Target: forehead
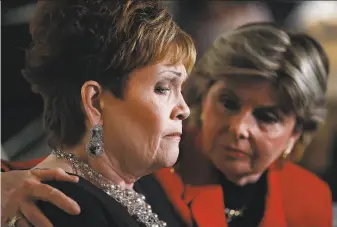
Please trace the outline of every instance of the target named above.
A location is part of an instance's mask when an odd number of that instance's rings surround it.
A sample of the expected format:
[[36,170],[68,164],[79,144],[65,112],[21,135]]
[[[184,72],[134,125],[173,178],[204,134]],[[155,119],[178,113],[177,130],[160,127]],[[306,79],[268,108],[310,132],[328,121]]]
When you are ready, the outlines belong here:
[[178,75],[177,78],[181,78],[181,80],[185,80],[187,78],[187,74],[186,69],[184,65],[179,63],[177,64],[170,64],[166,61],[148,65],[144,67],[134,70],[134,72],[130,73],[134,75],[136,80],[144,82],[153,79],[157,78],[157,77],[162,75],[169,74],[169,73]]
[[216,83],[215,88],[218,91],[225,91],[235,96],[243,103],[248,103],[254,105],[277,105],[278,101],[277,89],[272,83],[264,78],[256,76],[248,75],[226,75],[222,80]]

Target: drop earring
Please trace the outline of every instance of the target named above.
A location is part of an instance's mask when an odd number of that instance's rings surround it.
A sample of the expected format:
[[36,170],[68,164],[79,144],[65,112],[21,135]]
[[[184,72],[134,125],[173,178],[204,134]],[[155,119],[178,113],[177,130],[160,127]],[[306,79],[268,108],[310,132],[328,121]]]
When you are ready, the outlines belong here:
[[100,156],[103,152],[104,151],[103,134],[103,126],[101,125],[95,125],[94,127],[90,129],[90,137],[89,141],[86,146],[86,152],[92,157],[96,157]]

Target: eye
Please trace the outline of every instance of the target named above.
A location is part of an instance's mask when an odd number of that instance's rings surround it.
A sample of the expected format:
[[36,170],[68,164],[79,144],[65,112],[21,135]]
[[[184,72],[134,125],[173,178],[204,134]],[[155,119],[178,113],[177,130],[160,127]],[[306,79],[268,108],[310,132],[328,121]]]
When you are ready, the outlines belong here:
[[262,122],[270,124],[279,122],[280,121],[280,117],[275,113],[271,111],[261,110],[256,110],[254,113],[254,117],[255,115],[256,119]]
[[163,95],[167,95],[170,90],[171,89],[167,86],[161,86],[159,85],[155,87],[155,92],[158,94]]
[[235,100],[231,98],[227,95],[221,95],[220,97],[220,101],[226,109],[232,110],[235,111],[240,109],[240,105],[239,105],[238,101]]

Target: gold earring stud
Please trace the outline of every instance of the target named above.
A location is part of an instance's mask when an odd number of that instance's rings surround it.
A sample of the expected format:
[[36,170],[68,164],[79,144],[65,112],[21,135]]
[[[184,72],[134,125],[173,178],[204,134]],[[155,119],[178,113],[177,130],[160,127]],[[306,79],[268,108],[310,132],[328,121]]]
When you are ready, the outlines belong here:
[[204,114],[202,112],[200,115],[200,120],[203,121],[204,119]]
[[289,152],[287,150],[283,152],[282,157],[283,160],[286,160],[289,154]]

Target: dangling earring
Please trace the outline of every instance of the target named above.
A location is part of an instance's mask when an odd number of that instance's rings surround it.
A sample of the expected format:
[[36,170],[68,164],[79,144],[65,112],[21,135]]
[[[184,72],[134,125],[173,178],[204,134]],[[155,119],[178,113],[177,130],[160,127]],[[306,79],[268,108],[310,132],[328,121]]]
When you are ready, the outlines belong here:
[[282,157],[283,160],[286,160],[288,156],[289,152],[287,151],[288,149],[287,150],[283,152]]
[[200,120],[203,121],[204,119],[204,113],[201,113],[200,116]]
[[101,155],[102,154],[104,150],[103,135],[103,126],[101,125],[97,125],[90,129],[90,137],[89,141],[86,146],[86,151],[89,155],[93,157],[97,157]]
[[287,159],[289,154],[291,153],[293,146],[291,145],[289,146],[288,147],[282,154],[282,159],[285,160]]

